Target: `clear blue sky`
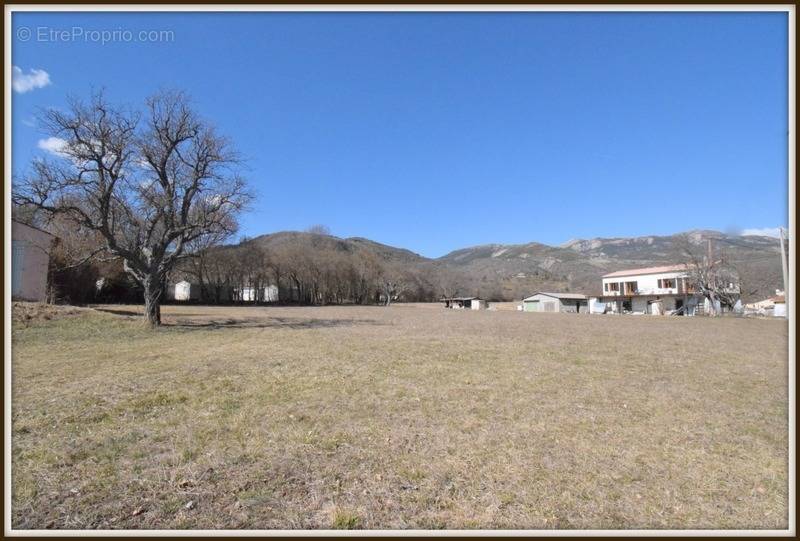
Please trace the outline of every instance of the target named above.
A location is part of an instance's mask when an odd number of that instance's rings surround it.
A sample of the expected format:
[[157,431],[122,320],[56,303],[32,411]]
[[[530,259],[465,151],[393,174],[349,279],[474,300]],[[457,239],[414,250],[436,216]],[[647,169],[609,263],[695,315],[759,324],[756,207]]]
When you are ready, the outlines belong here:
[[[111,100],[136,105],[160,87],[188,89],[199,111],[231,138],[247,160],[247,173],[259,197],[242,221],[242,232],[251,235],[325,224],[338,236],[362,236],[432,256],[475,244],[539,242],[555,244],[574,238],[668,234],[695,228],[731,229],[772,227],[787,224],[787,15],[779,13],[596,14],[310,13],[144,14],[18,13],[13,16],[13,63],[27,78],[33,69],[46,70],[50,84],[13,95],[13,171],[21,173],[42,150],[37,145],[44,136],[30,125],[38,107],[64,106],[66,95],[88,96],[92,87],[105,87]],[[41,41],[40,28],[72,31],[73,27],[90,30],[166,30],[174,32],[172,41],[152,42]],[[25,42],[19,38],[22,26],[33,32]]]

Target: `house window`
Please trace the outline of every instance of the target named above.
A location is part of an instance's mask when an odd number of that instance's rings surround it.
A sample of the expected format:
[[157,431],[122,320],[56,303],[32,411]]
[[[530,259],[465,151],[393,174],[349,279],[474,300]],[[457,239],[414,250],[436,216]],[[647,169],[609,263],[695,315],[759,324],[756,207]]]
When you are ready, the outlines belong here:
[[659,279],[658,282],[658,287],[661,288],[674,288],[676,287],[676,283],[675,279]]
[[624,288],[625,294],[634,294],[638,289],[638,282],[634,281],[630,281],[632,282],[625,282],[624,284]]
[[619,291],[619,283],[606,283],[605,285],[606,291]]

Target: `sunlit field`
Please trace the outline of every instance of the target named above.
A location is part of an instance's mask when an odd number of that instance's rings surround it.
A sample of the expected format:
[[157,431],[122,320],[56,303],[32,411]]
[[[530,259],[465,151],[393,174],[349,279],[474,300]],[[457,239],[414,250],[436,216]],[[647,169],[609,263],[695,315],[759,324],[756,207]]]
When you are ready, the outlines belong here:
[[17,306],[13,323],[12,519],[14,528],[535,528],[786,528],[788,520],[787,455],[787,323],[775,320],[521,313],[514,311],[449,311],[436,304],[386,307],[164,307],[165,327],[153,333],[141,325],[136,306],[100,306],[95,309],[40,309]]

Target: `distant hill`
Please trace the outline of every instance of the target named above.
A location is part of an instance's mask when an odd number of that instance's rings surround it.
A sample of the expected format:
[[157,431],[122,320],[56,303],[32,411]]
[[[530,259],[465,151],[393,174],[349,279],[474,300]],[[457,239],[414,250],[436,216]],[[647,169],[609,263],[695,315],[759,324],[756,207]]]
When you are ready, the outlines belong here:
[[246,241],[256,243],[264,248],[269,249],[295,244],[294,245],[306,243],[342,252],[357,252],[361,251],[368,252],[376,256],[381,260],[394,262],[415,264],[425,262],[430,260],[407,249],[393,247],[360,237],[345,238],[306,232],[284,231],[251,238]]
[[[345,238],[302,232],[279,232],[248,239],[269,250],[282,246],[312,242],[317,246],[343,252],[372,254],[381,261],[411,270],[427,278],[434,287],[449,281],[461,294],[476,295],[500,300],[518,300],[539,290],[584,292],[590,294],[599,292],[602,275],[613,271],[674,262],[678,259],[676,243],[681,235],[578,239],[556,246],[533,242],[525,244],[490,244],[459,249],[435,259],[426,258],[409,250],[383,244],[364,238]],[[724,254],[737,268],[742,278],[745,301],[767,297],[782,286],[780,251],[778,240],[769,237],[732,235],[710,230],[696,230],[685,233],[697,246],[712,238],[716,251]]]

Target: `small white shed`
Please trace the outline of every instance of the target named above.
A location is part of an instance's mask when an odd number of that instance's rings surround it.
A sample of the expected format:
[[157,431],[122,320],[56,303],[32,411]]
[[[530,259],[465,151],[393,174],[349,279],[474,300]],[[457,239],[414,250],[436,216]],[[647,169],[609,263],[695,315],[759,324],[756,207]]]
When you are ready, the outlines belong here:
[[488,307],[488,303],[486,300],[480,299],[473,299],[471,303],[470,302],[470,306],[472,310],[476,310],[487,309]]
[[174,287],[174,300],[179,301],[199,300],[201,295],[200,292],[200,288],[199,284],[194,284],[185,280],[177,282]]

